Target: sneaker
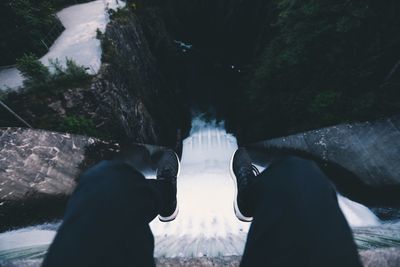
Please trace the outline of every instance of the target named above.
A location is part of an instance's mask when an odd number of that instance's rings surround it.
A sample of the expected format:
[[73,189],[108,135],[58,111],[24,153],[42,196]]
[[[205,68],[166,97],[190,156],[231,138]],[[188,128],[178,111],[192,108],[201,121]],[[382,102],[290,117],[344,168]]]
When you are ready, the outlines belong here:
[[159,220],[163,222],[168,222],[173,220],[177,217],[179,209],[178,208],[176,195],[177,193],[177,177],[179,176],[180,166],[179,159],[177,155],[174,151],[169,149],[165,151],[158,163],[157,173],[156,176],[158,181],[166,182],[168,187],[166,198],[164,205],[159,214]]
[[241,195],[246,189],[254,180],[259,173],[258,169],[252,164],[250,157],[247,152],[244,148],[238,148],[233,155],[230,164],[230,173],[233,180],[235,186],[235,190],[234,207],[235,214],[239,220],[246,222],[251,222],[253,219],[246,210]]

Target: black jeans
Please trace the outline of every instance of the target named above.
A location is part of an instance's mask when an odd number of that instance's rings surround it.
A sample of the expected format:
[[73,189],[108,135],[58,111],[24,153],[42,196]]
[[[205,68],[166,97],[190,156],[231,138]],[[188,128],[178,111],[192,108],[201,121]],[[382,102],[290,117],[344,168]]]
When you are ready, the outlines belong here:
[[[254,219],[249,232],[241,266],[327,266],[356,267],[361,266],[350,229],[338,206],[335,191],[326,177],[313,162],[295,158],[288,158],[270,168],[259,176],[256,183],[252,184],[245,195],[246,201],[254,208]],[[56,267],[71,266],[136,266],[140,267],[155,266],[153,255],[154,239],[148,223],[155,218],[162,203],[164,188],[155,180],[147,180],[138,172],[128,165],[120,162],[108,161],[99,164],[88,171],[82,176],[79,184],[69,202],[63,222],[49,250],[43,265]]]

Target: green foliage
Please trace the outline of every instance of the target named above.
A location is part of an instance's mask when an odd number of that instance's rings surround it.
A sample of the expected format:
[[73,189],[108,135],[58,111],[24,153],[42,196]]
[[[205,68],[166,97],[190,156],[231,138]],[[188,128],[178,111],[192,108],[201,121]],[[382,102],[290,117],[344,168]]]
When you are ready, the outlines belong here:
[[138,8],[138,4],[134,2],[135,3],[130,3],[129,5],[132,10],[136,10]]
[[66,7],[72,5],[83,3],[89,2],[92,0],[51,0],[51,3],[54,8],[58,9],[58,10]]
[[17,60],[17,66],[19,70],[23,75],[26,79],[25,81],[25,85],[30,86],[36,84],[43,84],[49,81],[50,79],[50,72],[48,68],[40,62],[36,56],[32,54],[25,54],[24,56]]
[[[59,20],[55,14],[57,10],[68,5],[89,1],[87,0],[0,0],[0,30],[2,38],[0,38],[0,66],[9,65],[14,64],[16,59],[27,53],[32,53],[37,56],[41,56],[47,52],[47,47],[43,44],[43,40],[48,47],[64,29]],[[52,34],[48,33],[52,30]]]
[[73,86],[77,86],[87,83],[90,79],[90,75],[86,71],[85,67],[77,65],[72,59],[66,58],[66,67],[63,67],[58,60],[58,59],[50,61],[50,69],[52,69],[51,78],[53,82],[60,86],[64,87]]
[[382,83],[400,59],[400,37],[397,33],[400,26],[399,14],[400,10],[400,2],[392,0],[385,2],[354,0],[273,0],[273,15],[269,17],[263,31],[270,33],[263,43],[256,44],[261,49],[250,69],[242,96],[245,101],[242,114],[246,114],[241,122],[243,126],[256,123],[245,118],[251,117],[257,119],[264,115],[261,124],[263,138],[276,135],[284,135],[290,133],[347,121],[371,119],[400,112],[400,94],[397,88],[400,72],[398,70],[391,78],[390,86],[382,87]]
[[104,35],[100,30],[98,27],[96,30],[96,38],[100,40],[102,40]]
[[4,101],[6,100],[8,95],[10,92],[7,90],[5,90],[1,89],[0,92],[0,101]]
[[119,8],[115,11],[116,10],[111,9],[108,11],[110,16],[110,20],[114,21],[118,21],[120,23],[126,23],[128,20],[129,16],[130,16],[132,11],[136,9],[136,5],[134,4],[130,4],[128,5],[127,5],[123,8]]
[[99,136],[99,134],[96,130],[96,126],[92,120],[83,116],[67,116],[61,124],[58,130],[64,132],[79,134],[90,136]]
[[340,97],[338,93],[334,91],[323,91],[319,93],[312,99],[308,110],[311,114],[311,116],[318,118],[318,122],[324,125],[334,123],[340,119],[340,112],[342,111],[336,109],[336,107],[341,105],[340,101]]
[[25,55],[21,58],[17,60],[17,67],[25,77],[24,84],[24,89],[28,91],[34,91],[40,93],[45,93],[50,90],[58,90],[75,86],[81,86],[85,85],[90,81],[91,77],[86,71],[83,66],[78,66],[73,60],[66,58],[66,67],[62,66],[58,60],[50,60],[50,68],[47,67],[42,63],[34,55],[30,54],[29,55]]
[[47,50],[41,42],[41,41],[50,29],[60,21],[53,15],[55,11],[50,1],[46,0],[30,1],[32,0],[5,0],[0,2],[0,29],[3,37],[0,42],[0,65],[14,64],[16,58],[20,57],[24,53],[31,52],[37,54],[42,54]]
[[336,102],[338,98],[338,93],[333,91],[324,91],[315,96],[315,97],[312,101],[310,107],[310,111],[315,114],[320,114],[321,112],[325,112],[330,111]]

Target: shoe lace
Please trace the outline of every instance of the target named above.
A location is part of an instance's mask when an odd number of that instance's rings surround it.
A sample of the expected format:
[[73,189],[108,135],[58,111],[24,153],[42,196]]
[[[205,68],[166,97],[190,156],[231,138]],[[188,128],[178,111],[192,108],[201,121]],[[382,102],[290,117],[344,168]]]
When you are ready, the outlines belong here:
[[251,167],[252,165],[252,170],[255,175],[256,176],[257,176],[261,173],[260,172],[256,166],[252,164]]
[[241,168],[240,171],[242,176],[251,176],[253,175],[258,176],[260,173],[258,169],[255,165],[252,164],[250,169],[246,167]]
[[241,175],[245,177],[248,177],[248,179],[239,179],[238,182],[239,187],[243,188],[248,186],[252,181],[253,180],[249,177],[253,176],[251,175],[258,176],[260,173],[258,169],[255,165],[252,164],[251,167],[251,169],[247,168],[243,168],[241,171],[242,173]]

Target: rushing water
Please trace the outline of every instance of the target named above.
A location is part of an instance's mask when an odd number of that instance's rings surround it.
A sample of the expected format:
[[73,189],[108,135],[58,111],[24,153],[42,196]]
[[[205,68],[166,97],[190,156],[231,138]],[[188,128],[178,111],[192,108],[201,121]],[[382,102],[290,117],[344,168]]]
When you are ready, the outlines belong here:
[[194,119],[192,125],[192,129],[189,137],[184,140],[181,167],[181,173],[178,183],[178,199],[180,207],[180,213],[176,220],[165,224],[156,220],[151,223],[151,227],[155,236],[156,246],[155,255],[171,257],[178,256],[197,256],[238,255],[243,251],[245,238],[249,227],[248,223],[239,222],[234,215],[232,202],[234,193],[234,187],[229,175],[229,165],[230,157],[237,148],[237,143],[235,137],[226,133],[222,124],[212,123],[206,123],[199,119]]
[[[241,222],[235,218],[232,204],[234,191],[228,168],[231,155],[237,148],[236,138],[226,132],[222,123],[211,122],[207,123],[200,119],[194,119],[190,136],[184,140],[181,167],[181,171],[178,182],[178,198],[180,213],[175,221],[168,223],[161,223],[156,219],[150,224],[155,237],[155,256],[158,257],[240,255],[243,250],[247,233],[250,224]],[[54,236],[59,223],[30,227],[0,234],[0,261],[18,261],[17,266],[38,266]],[[339,205],[349,223],[353,228],[355,238],[360,248],[368,248],[394,246],[400,246],[400,224],[383,223],[367,208],[342,196],[338,195]]]

